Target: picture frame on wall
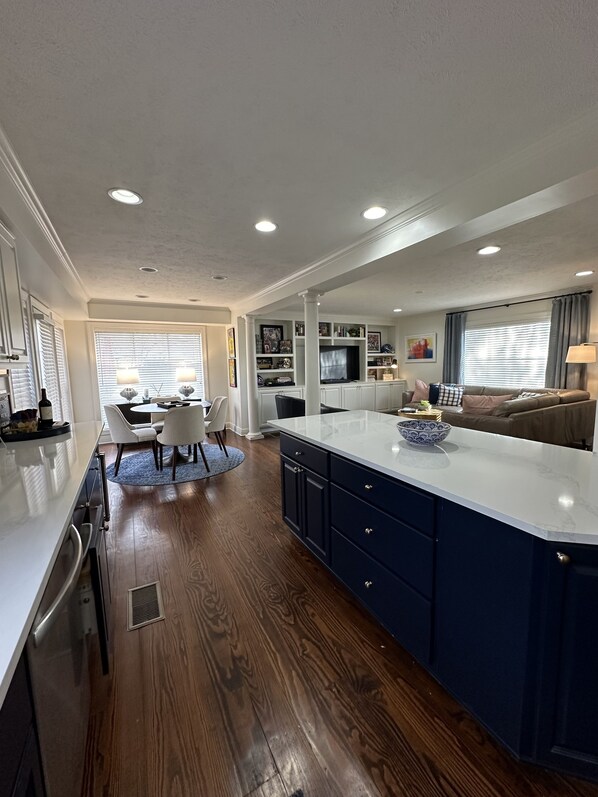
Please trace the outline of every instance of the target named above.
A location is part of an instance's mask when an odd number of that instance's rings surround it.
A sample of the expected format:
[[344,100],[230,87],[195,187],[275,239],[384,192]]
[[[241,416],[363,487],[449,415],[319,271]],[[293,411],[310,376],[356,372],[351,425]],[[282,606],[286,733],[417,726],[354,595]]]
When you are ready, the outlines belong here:
[[367,336],[367,352],[380,352],[381,346],[381,332],[377,331],[368,331]]
[[235,328],[233,327],[227,329],[227,336],[228,354],[229,358],[236,358]]
[[432,363],[437,361],[436,342],[436,333],[424,333],[422,334],[405,336],[405,361],[411,363]]
[[237,388],[237,378],[236,363],[236,359],[232,358],[228,358],[229,387]]

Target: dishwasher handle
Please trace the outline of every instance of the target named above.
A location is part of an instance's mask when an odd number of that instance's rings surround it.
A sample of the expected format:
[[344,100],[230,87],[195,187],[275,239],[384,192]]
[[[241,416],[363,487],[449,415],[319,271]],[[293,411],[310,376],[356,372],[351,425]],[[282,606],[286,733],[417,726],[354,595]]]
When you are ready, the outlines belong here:
[[48,633],[76,585],[81,571],[84,557],[83,546],[80,534],[75,526],[72,523],[69,530],[69,537],[72,542],[75,549],[75,558],[69,574],[66,579],[58,594],[45,614],[32,631],[31,634],[33,641],[35,647],[39,647]]

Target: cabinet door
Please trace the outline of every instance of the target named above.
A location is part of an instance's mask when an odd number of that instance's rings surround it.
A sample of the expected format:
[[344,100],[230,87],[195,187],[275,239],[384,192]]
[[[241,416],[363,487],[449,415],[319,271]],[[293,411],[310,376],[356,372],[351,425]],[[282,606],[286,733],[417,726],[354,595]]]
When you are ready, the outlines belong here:
[[275,399],[275,393],[259,393],[260,409],[260,426],[267,425],[268,421],[278,418]]
[[399,409],[402,405],[402,393],[406,388],[404,382],[397,383],[390,384],[390,405],[389,409]]
[[329,562],[329,538],[330,534],[329,513],[329,485],[327,480],[309,470],[302,469],[303,482],[302,487],[302,502],[303,517],[302,528],[304,542],[318,557],[326,562]]
[[301,521],[301,468],[284,456],[281,459],[282,508],[283,520],[296,535],[302,538]]
[[374,412],[376,403],[376,385],[373,384],[361,385],[359,389],[360,393],[360,408],[363,410],[370,410]]
[[390,384],[382,384],[384,383],[374,385],[375,391],[375,409],[378,411],[385,411],[391,409],[390,397],[391,399],[391,388]]
[[595,775],[598,762],[598,712],[596,708],[596,681],[598,670],[598,638],[595,621],[598,614],[598,547],[592,546],[551,544],[547,547],[548,601],[544,614],[546,647],[541,661],[539,711],[537,756],[540,761],[584,775]]
[[341,389],[340,385],[333,387],[326,387],[321,389],[321,402],[329,406],[336,407],[342,407]]
[[24,325],[21,292],[14,241],[10,235],[0,225],[0,271],[1,279],[0,290],[2,302],[2,334],[0,340],[0,357],[5,359],[10,356],[18,356],[19,363],[27,363],[28,357]]
[[360,394],[360,387],[356,385],[342,386],[342,408],[349,410],[357,410],[361,409]]

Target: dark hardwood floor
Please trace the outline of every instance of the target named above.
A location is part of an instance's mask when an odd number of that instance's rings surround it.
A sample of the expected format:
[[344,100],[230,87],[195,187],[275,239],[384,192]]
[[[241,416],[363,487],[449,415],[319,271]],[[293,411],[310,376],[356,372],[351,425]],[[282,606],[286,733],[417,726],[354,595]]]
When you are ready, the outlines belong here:
[[[355,603],[344,588],[298,543],[280,519],[278,437],[250,443],[229,433],[229,443],[245,451],[246,461],[233,471],[202,481],[162,487],[124,487],[110,483],[111,518],[109,537],[112,566],[113,607],[111,677],[94,673],[92,710],[83,795],[89,797],[287,797],[301,788],[305,797],[349,797],[383,795],[419,797],[598,797],[598,786],[517,762]],[[131,632],[126,631],[127,588],[160,579],[167,619]],[[110,460],[116,449],[105,447]]]

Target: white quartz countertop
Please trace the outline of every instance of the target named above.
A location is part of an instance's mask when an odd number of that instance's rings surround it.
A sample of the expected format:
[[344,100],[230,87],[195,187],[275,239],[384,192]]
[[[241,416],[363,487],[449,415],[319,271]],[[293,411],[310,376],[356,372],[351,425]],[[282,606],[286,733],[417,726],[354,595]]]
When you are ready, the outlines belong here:
[[550,541],[598,545],[598,456],[590,452],[454,427],[443,443],[429,448],[414,446],[404,441],[396,428],[399,417],[368,411],[352,411],[271,421],[272,426],[356,462]]
[[56,559],[102,428],[99,422],[73,424],[68,434],[37,440],[0,444],[0,707],[3,702],[35,616],[53,565]]

